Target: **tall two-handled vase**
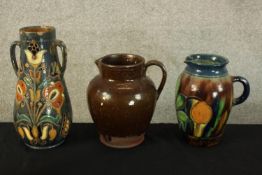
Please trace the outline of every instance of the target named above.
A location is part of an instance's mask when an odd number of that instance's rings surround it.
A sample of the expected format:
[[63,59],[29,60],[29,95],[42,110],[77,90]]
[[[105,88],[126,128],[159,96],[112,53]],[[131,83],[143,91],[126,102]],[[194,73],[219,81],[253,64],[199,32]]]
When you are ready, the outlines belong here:
[[[14,107],[14,125],[17,132],[25,144],[30,147],[36,149],[46,149],[58,146],[63,142],[68,134],[72,120],[72,112],[71,105],[65,82],[63,77],[66,69],[67,53],[65,44],[61,41],[56,39],[56,35],[55,28],[50,26],[33,26],[19,29],[20,37],[20,41],[13,42],[10,48],[11,61],[16,75],[18,79],[16,86],[16,93]],[[57,47],[61,47],[62,57],[62,64],[60,64],[57,51]],[[20,49],[20,58],[17,62],[15,51],[17,45]]]
[[[146,130],[150,123],[155,107],[157,101],[166,81],[166,72],[162,63],[155,60],[148,61],[146,64],[143,57],[131,54],[112,54],[101,58],[96,61],[100,74],[95,77],[89,84],[87,92],[87,96],[90,113],[95,123],[99,133],[101,142],[108,146],[116,148],[128,148],[136,146],[143,142]],[[150,78],[146,76],[146,69],[153,65],[160,67],[163,74],[159,87],[156,89],[154,84]]]
[[[195,54],[187,57],[185,61],[187,65],[185,69],[178,79],[177,81],[176,94],[176,108],[178,121],[180,129],[184,135],[188,143],[199,146],[210,146],[218,144],[223,134],[224,129],[230,113],[232,106],[237,105],[245,101],[249,95],[250,88],[248,82],[245,78],[238,76],[230,76],[226,68],[228,60],[222,56],[206,54]],[[233,82],[241,82],[244,88],[242,95],[237,98],[233,97]]]

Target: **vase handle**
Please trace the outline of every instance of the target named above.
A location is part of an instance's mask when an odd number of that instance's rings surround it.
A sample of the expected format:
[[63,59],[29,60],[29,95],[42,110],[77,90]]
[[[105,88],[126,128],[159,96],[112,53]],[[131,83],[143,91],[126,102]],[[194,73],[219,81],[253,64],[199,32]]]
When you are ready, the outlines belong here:
[[16,54],[15,52],[16,46],[19,46],[20,48],[20,41],[15,41],[11,44],[10,49],[10,56],[12,65],[16,75],[18,76],[18,66],[16,58]]
[[159,86],[157,90],[157,99],[158,99],[161,93],[166,82],[167,74],[165,67],[162,62],[155,60],[152,60],[148,61],[145,65],[146,69],[145,67],[145,71],[147,71],[147,69],[149,66],[153,66],[154,65],[159,67],[162,71],[162,79]]
[[248,81],[246,81],[248,80],[240,76],[233,76],[233,83],[235,82],[239,82],[243,85],[244,89],[242,95],[240,97],[236,98],[233,99],[233,105],[237,105],[243,103],[248,97],[250,93],[250,86]]
[[62,55],[62,60],[61,71],[61,75],[63,76],[66,69],[67,63],[67,50],[66,46],[63,41],[59,40],[56,40],[55,42],[56,48],[57,46],[61,49]]

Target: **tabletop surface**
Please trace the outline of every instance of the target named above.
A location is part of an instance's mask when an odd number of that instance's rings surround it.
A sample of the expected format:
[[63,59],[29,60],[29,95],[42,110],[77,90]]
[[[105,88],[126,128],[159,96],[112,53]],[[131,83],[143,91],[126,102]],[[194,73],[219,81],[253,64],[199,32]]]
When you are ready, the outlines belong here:
[[136,148],[122,150],[109,148],[103,145],[99,142],[94,124],[73,124],[71,132],[68,138],[64,144],[57,148],[49,150],[32,150],[23,145],[19,140],[11,123],[0,123],[0,175],[11,174],[32,174],[36,175],[43,174],[49,175],[54,174],[123,174],[127,175],[132,174],[144,174],[152,175],[156,174],[167,175],[176,174],[185,175],[189,174],[214,175],[220,175],[225,173],[250,175],[255,174],[262,175],[262,125],[229,125],[226,127],[225,134],[221,143],[215,147],[207,148],[194,147],[187,144],[182,140],[178,130],[178,126],[174,124],[151,124],[147,133],[145,142]]

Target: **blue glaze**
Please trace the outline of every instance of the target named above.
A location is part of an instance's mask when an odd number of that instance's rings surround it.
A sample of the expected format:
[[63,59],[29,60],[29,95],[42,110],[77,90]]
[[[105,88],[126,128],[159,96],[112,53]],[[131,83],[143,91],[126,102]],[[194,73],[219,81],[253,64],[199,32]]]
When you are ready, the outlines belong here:
[[211,77],[219,77],[228,75],[228,72],[226,68],[226,64],[228,63],[228,60],[222,56],[210,54],[195,54],[188,56],[185,61],[185,62],[187,65],[187,67],[185,69],[186,72],[190,74],[198,76]]
[[[24,143],[31,148],[36,149],[46,149],[53,148],[62,144],[67,136],[72,122],[72,110],[69,96],[63,76],[66,69],[67,57],[66,45],[61,41],[56,39],[56,35],[55,28],[50,26],[32,26],[30,27],[21,28],[19,32],[20,36],[20,41],[16,41],[11,44],[10,51],[11,62],[18,79],[16,87],[16,91],[14,107],[14,126]],[[15,50],[18,45],[20,49],[20,64],[17,64]],[[62,56],[62,61],[60,64],[57,51],[57,47],[61,48]]]

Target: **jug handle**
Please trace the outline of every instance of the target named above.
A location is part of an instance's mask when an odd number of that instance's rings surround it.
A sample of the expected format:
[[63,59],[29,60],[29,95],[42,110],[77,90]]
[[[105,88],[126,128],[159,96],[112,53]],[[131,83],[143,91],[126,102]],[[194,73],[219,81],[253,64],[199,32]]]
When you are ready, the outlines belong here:
[[19,46],[20,48],[20,41],[15,41],[11,44],[10,49],[10,56],[12,65],[16,75],[18,76],[18,66],[16,58],[16,54],[15,52],[16,46]]
[[153,65],[157,66],[161,69],[162,73],[162,79],[159,86],[157,90],[157,99],[158,99],[161,93],[166,82],[167,74],[165,67],[162,62],[155,60],[152,60],[148,61],[145,65],[145,70],[146,72],[149,66],[153,66]]
[[63,76],[66,69],[67,63],[67,50],[66,46],[63,41],[59,40],[56,40],[55,43],[56,48],[57,46],[61,49],[62,55],[62,62],[61,71],[61,75]]
[[243,103],[248,97],[250,93],[250,86],[248,80],[243,77],[239,76],[235,76],[231,77],[233,78],[233,83],[238,82],[239,82],[243,85],[244,89],[243,92],[240,97],[236,98],[233,99],[233,105],[237,105]]

